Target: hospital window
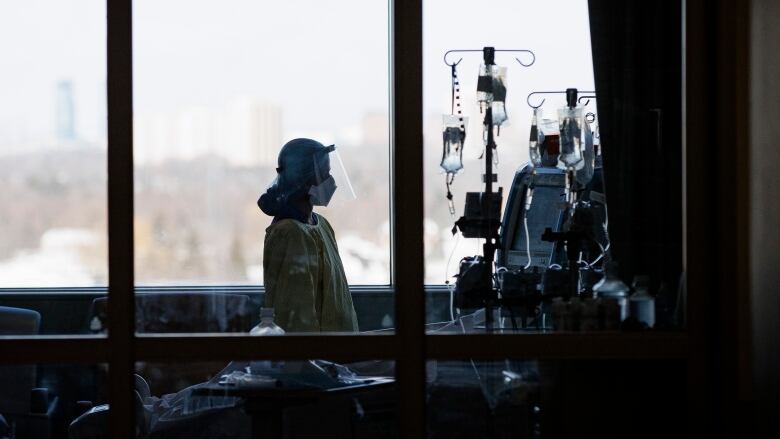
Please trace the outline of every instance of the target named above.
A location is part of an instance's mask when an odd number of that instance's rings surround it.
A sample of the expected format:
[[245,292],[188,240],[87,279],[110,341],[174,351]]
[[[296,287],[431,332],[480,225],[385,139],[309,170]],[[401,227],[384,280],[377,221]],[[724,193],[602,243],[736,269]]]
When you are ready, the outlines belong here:
[[[437,436],[451,435],[467,412],[486,414],[480,433],[500,431],[533,438],[538,425],[553,425],[577,407],[566,406],[574,389],[561,383],[607,372],[583,387],[598,401],[603,387],[634,382],[625,369],[647,372],[650,358],[674,381],[644,380],[643,392],[657,383],[682,393],[690,338],[683,311],[664,309],[670,319],[653,330],[650,325],[604,328],[584,325],[581,311],[566,314],[578,327],[557,322],[552,300],[537,310],[556,322],[517,327],[517,316],[498,310],[492,323],[462,304],[456,284],[464,259],[484,253],[484,239],[466,238],[454,222],[466,214],[466,193],[484,190],[485,112],[477,103],[479,69],[490,47],[528,50],[517,57],[496,51],[496,63],[507,67],[506,123],[496,132],[495,187],[502,187],[507,210],[529,155],[534,92],[577,88],[590,134],[625,115],[602,139],[625,140],[630,127],[645,137],[603,161],[643,199],[679,202],[655,229],[648,232],[658,214],[618,192],[611,220],[616,224],[612,242],[595,245],[574,263],[592,268],[612,247],[624,273],[638,274],[637,292],[650,274],[654,296],[680,299],[683,236],[659,236],[666,229],[682,235],[682,122],[681,9],[668,5],[634,18],[654,32],[662,25],[673,29],[662,50],[636,38],[629,42],[649,52],[645,80],[662,90],[648,106],[621,108],[623,102],[637,103],[625,91],[636,85],[598,62],[626,55],[610,37],[605,1],[572,0],[519,5],[508,1],[391,1],[293,2],[100,0],[63,5],[47,0],[0,7],[0,47],[7,67],[0,72],[0,195],[3,235],[0,241],[0,311],[22,326],[0,334],[0,349],[13,354],[0,363],[37,387],[30,395],[40,416],[59,395],[89,394],[94,400],[59,400],[73,419],[98,403],[111,403],[109,430],[117,438],[134,437],[141,421],[134,393],[147,388],[130,378],[134,372],[147,374],[154,388],[177,392],[199,382],[232,386],[253,379],[251,370],[319,358],[304,366],[338,379],[352,377],[339,364],[352,364],[353,371],[383,360],[390,398],[403,403],[389,408],[369,399],[353,428]],[[357,199],[321,209],[336,229],[340,252],[363,333],[253,337],[246,334],[257,321],[263,298],[263,240],[269,221],[255,203],[276,175],[276,153],[285,140],[308,136],[338,147]],[[441,169],[443,116],[453,116],[459,106],[467,117],[462,169],[448,185]],[[510,271],[508,252],[531,263],[536,254],[519,246],[524,226],[506,218],[515,235],[503,237],[503,271]],[[570,105],[564,92],[545,96],[542,119],[558,128],[558,109]],[[544,269],[561,270],[570,245],[562,244],[545,254]],[[454,70],[446,62],[461,58],[444,54],[451,49],[468,49]],[[659,191],[629,178],[632,171],[652,179]],[[677,156],[655,157],[665,140]],[[558,312],[575,309],[575,302],[556,301]],[[641,239],[632,239],[628,224],[643,231]],[[234,368],[217,378],[212,372],[227,364]],[[447,396],[451,388],[464,390],[457,399]],[[636,157],[659,166],[648,171]],[[474,19],[488,12],[489,26]],[[76,376],[78,389],[62,384]],[[556,188],[567,196],[565,178]],[[659,60],[670,63],[668,69],[656,69]],[[564,233],[556,218],[550,227]],[[452,211],[446,195],[453,191]]]

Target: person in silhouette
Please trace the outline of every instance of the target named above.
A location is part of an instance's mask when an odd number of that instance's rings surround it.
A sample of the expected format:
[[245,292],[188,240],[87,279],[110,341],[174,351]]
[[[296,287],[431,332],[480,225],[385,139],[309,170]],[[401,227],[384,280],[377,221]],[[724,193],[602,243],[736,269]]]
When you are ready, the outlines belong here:
[[314,206],[327,206],[337,188],[331,172],[330,154],[335,151],[335,145],[325,146],[315,140],[301,138],[289,141],[281,149],[278,159],[277,177],[258,201],[258,206],[267,215],[273,217],[272,223],[266,230],[264,249],[265,306],[274,308],[275,322],[287,332],[336,331],[354,332],[358,330],[357,319],[333,229],[326,219],[313,211]]

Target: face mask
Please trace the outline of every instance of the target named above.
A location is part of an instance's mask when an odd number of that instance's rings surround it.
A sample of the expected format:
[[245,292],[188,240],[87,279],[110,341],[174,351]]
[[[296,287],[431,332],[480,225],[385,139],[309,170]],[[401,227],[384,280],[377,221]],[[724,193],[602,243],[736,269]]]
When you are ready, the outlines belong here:
[[316,206],[327,206],[333,195],[337,187],[332,176],[317,185],[311,187],[308,193],[309,194],[311,203]]

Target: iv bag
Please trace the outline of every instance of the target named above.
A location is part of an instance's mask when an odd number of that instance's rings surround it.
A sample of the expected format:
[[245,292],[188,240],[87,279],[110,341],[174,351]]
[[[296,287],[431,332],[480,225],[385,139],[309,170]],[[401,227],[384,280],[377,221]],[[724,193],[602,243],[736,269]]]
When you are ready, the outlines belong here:
[[493,78],[492,80],[493,72],[493,65],[489,65],[481,64],[479,68],[479,74],[477,84],[477,93],[476,98],[480,105],[490,103],[493,99]]
[[584,162],[582,150],[583,120],[583,111],[582,107],[575,108],[565,107],[558,110],[559,127],[560,135],[560,152],[557,167],[566,170],[578,170],[583,168]]
[[539,137],[539,148],[541,156],[542,167],[556,167],[560,153],[560,136],[558,123],[554,120],[542,118],[538,123]]
[[505,106],[506,94],[506,67],[491,66],[493,67],[492,84],[492,91],[493,99],[491,104],[493,124],[500,127],[508,119]]
[[541,142],[539,137],[538,122],[537,114],[540,109],[534,108],[532,118],[529,137],[529,157],[531,164],[535,167],[540,167],[542,164],[542,157],[539,148]]
[[500,126],[507,120],[507,115],[505,106],[506,94],[506,76],[507,68],[498,66],[481,64],[480,66],[477,87],[477,100],[481,108],[488,106],[492,109],[493,125]]
[[463,167],[462,156],[466,133],[465,128],[469,118],[448,114],[443,115],[443,148],[442,157],[440,165],[443,171],[449,174],[457,174]]
[[590,182],[594,175],[595,163],[594,138],[593,133],[591,132],[589,124],[585,123],[584,125],[582,139],[582,146],[583,166],[576,172],[575,176],[577,181],[584,186]]

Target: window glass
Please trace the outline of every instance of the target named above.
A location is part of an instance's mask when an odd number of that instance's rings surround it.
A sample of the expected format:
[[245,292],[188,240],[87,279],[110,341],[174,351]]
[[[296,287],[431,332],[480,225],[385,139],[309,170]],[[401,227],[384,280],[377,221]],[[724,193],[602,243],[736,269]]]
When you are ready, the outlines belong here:
[[506,359],[499,361],[428,361],[427,366],[427,429],[429,438],[468,437],[531,438],[576,437],[621,437],[628,436],[655,437],[673,435],[685,428],[685,361],[571,360],[563,361]]
[[0,287],[77,287],[106,285],[107,279],[106,126],[106,43],[105,2],[96,0],[69,2],[34,0],[22,2],[3,2],[0,6],[0,181]]
[[0,438],[44,438],[49,437],[78,439],[95,437],[95,426],[108,425],[108,366],[104,364],[16,364],[0,366]]
[[[424,2],[424,73],[423,82],[424,104],[425,264],[426,284],[440,284],[453,281],[462,257],[482,254],[483,240],[462,237],[460,233],[452,235],[453,224],[464,212],[466,192],[483,192],[484,159],[480,159],[484,149],[482,124],[485,114],[480,112],[477,97],[477,78],[483,59],[482,52],[450,54],[446,59],[451,63],[463,58],[457,68],[460,96],[454,110],[457,115],[459,101],[463,116],[467,117],[463,169],[455,176],[451,189],[454,199],[455,215],[449,214],[445,176],[439,165],[442,158],[443,115],[452,114],[452,71],[441,59],[446,51],[453,49],[482,49],[485,45],[499,49],[530,49],[536,54],[535,64],[525,68],[516,61],[515,56],[526,64],[532,59],[528,54],[496,53],[495,64],[506,68],[506,113],[508,117],[495,138],[497,146],[497,184],[493,189],[502,188],[506,205],[515,172],[529,161],[528,143],[532,112],[525,99],[530,92],[542,90],[564,90],[572,86],[582,90],[594,90],[594,82],[587,0],[563,0],[523,3],[506,0],[492,0],[488,2],[429,0]],[[544,117],[557,120],[556,110],[565,104],[565,95],[548,95],[542,109]],[[542,102],[540,98],[531,100],[534,105]]]
[[[426,282],[440,286],[428,289],[428,319],[455,322],[440,328],[446,332],[521,331],[671,330],[685,326],[685,304],[682,272],[681,71],[679,5],[648,5],[620,11],[601,1],[563,0],[525,4],[497,0],[483,3],[428,1],[424,8],[425,214]],[[491,192],[484,182],[488,162],[496,175]],[[643,29],[621,27],[626,21],[640,23]],[[454,213],[448,207],[448,189],[452,191]],[[513,49],[529,49],[535,54],[506,52]],[[443,57],[447,50],[473,49]],[[642,36],[664,34],[649,41]]]
[[329,206],[314,208],[333,227],[346,277],[350,284],[389,284],[388,21],[386,2],[347,0],[337,2],[297,1],[277,2],[237,0],[222,2],[181,0],[164,2],[142,0],[134,1],[134,122],[136,279],[139,284],[203,285],[208,284],[264,284],[264,239],[272,218],[261,212],[256,202],[277,176],[277,156],[284,143],[295,138],[312,138],[326,145],[335,144],[356,198],[346,197],[349,185],[342,179]]
[[183,369],[179,363],[136,363],[136,372],[148,388],[143,414],[136,414],[140,428],[152,437],[159,435],[200,438],[223,437],[261,437],[270,436],[294,438],[321,437],[384,438],[397,437],[397,397],[395,389],[393,361],[358,361],[338,363],[323,360],[301,361],[259,361],[207,362],[190,363]]

